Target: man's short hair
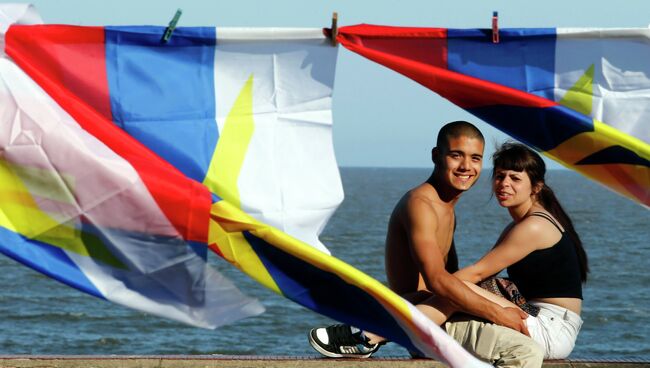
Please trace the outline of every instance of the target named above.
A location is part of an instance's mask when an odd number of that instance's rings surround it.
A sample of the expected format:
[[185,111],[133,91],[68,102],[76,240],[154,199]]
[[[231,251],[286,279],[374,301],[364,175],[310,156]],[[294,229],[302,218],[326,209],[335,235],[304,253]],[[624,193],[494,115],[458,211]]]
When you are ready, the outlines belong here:
[[463,136],[471,138],[476,138],[485,144],[485,140],[482,134],[478,128],[472,124],[466,121],[455,121],[448,123],[441,128],[438,134],[437,141],[437,147],[441,148],[448,148],[448,143],[451,138],[457,138]]

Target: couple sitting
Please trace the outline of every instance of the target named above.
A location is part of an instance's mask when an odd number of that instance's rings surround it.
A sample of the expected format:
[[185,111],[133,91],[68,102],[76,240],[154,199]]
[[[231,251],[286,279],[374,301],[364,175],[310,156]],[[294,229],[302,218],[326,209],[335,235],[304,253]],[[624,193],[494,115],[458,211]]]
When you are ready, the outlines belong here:
[[[435,167],[430,179],[405,194],[395,206],[388,225],[385,256],[387,277],[391,289],[412,303],[436,323],[445,326],[448,333],[478,357],[500,365],[541,366],[542,358],[559,359],[567,357],[573,349],[581,324],[582,285],[588,272],[587,257],[571,221],[544,180],[545,164],[539,155],[521,144],[505,143],[494,153],[492,179],[493,193],[499,204],[507,209],[513,220],[502,232],[495,246],[476,263],[459,270],[453,240],[455,225],[454,207],[460,196],[476,182],[481,172],[484,140],[479,130],[470,123],[459,121],[447,124],[440,131],[432,156]],[[369,357],[386,340],[382,337],[344,324],[311,330],[309,337],[310,344],[322,354],[331,357]],[[463,312],[490,322],[477,320],[447,321],[455,312]],[[510,279],[495,279],[494,275],[506,268]],[[514,364],[503,361],[509,353]],[[479,333],[485,329],[492,329],[491,333]],[[536,345],[522,334],[530,336]]]

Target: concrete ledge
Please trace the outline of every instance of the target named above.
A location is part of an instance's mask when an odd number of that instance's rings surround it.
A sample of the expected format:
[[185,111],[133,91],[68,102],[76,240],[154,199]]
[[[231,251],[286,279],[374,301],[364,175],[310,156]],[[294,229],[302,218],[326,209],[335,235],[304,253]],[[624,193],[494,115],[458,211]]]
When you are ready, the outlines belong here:
[[[363,368],[378,367],[393,368],[442,368],[447,366],[439,362],[431,360],[419,359],[390,358],[353,360],[349,359],[332,359],[316,357],[245,356],[221,355],[194,356],[47,356],[15,355],[10,356],[0,356],[0,368],[214,368],[218,367],[233,368],[282,368],[286,367],[295,368]],[[549,368],[593,368],[636,367],[650,367],[650,362],[629,360],[562,360],[560,361],[546,361],[542,367]]]

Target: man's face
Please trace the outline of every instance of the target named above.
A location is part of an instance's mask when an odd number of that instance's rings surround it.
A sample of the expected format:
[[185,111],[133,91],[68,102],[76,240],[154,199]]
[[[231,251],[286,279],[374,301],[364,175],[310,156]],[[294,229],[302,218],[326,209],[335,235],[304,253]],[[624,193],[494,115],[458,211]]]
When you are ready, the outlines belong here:
[[448,139],[448,148],[440,151],[443,168],[443,174],[444,178],[452,188],[461,191],[466,191],[475,183],[481,173],[484,144],[480,139],[463,136]]

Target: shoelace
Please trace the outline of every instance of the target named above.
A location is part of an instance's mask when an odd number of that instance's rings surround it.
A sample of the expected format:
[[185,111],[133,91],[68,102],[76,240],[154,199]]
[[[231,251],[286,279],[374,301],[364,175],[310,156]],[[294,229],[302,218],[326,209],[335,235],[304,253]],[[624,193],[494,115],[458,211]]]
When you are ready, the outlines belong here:
[[330,326],[327,330],[330,342],[337,346],[355,346],[358,344],[366,345],[365,341],[362,341],[360,337],[356,337],[351,331],[349,325],[341,324],[337,325]]

